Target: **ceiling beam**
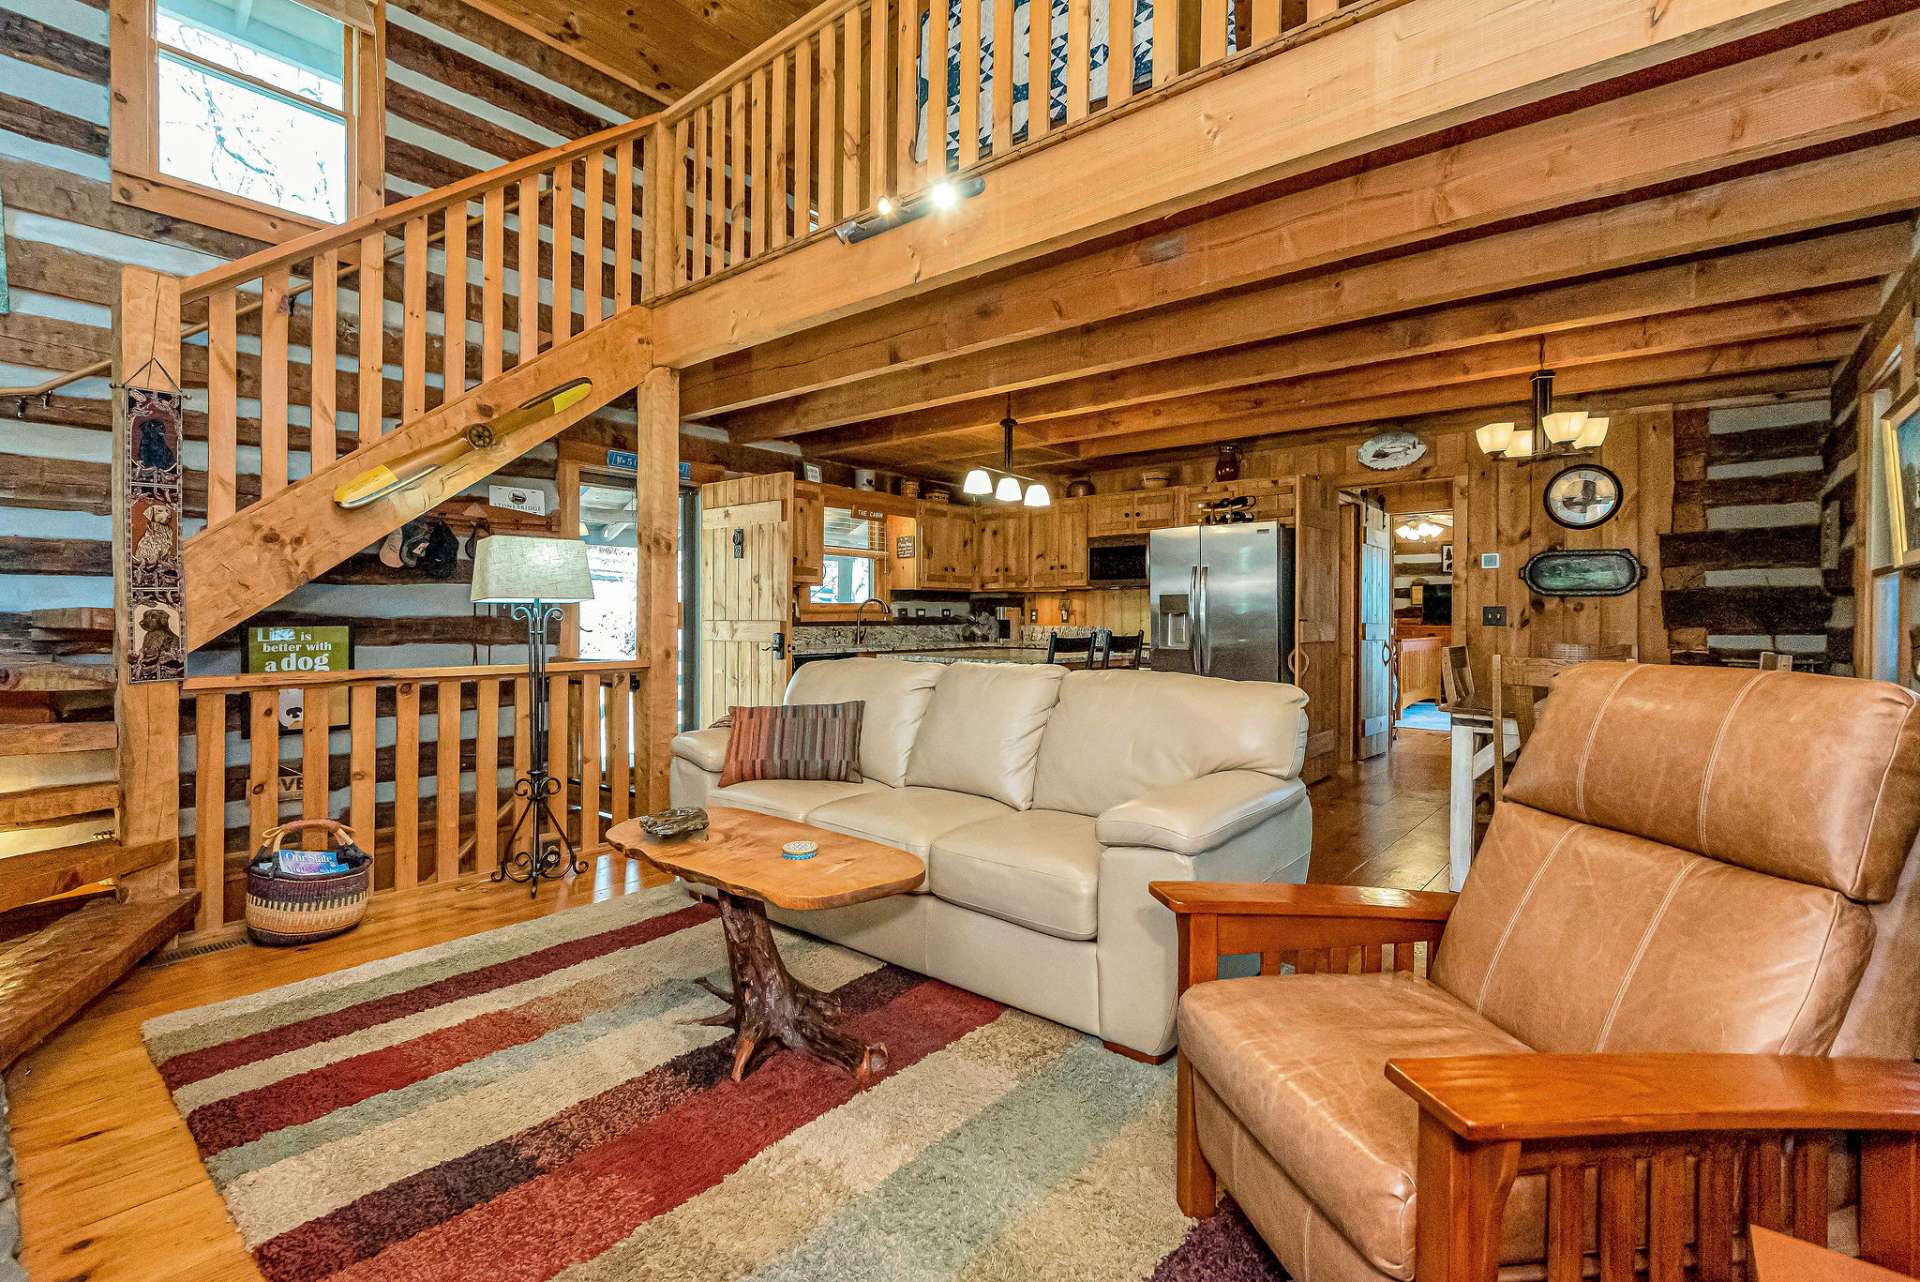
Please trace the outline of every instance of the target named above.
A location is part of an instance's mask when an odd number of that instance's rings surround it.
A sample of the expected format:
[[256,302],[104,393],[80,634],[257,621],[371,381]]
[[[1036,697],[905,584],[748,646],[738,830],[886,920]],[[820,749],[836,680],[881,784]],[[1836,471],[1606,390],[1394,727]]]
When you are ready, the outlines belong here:
[[[1192,224],[980,284],[944,291],[780,340],[686,371],[684,414],[701,418],[1164,305],[1584,202],[1688,178],[1913,120],[1920,105],[1920,15],[1908,14],[1642,92],[1346,176]],[[807,427],[831,425],[808,414]]]
[[[1248,52],[1214,76],[1200,75],[1094,116],[985,167],[986,189],[950,217],[921,218],[851,247],[821,237],[660,301],[655,310],[662,359],[677,369],[1094,241],[1114,233],[1308,175],[1324,175],[1360,157],[1451,140],[1455,131],[1570,107],[1581,97],[1624,93],[1664,74],[1680,74],[1727,48],[1753,47],[1783,27],[1862,20],[1870,6],[1843,0],[1606,0],[1420,0],[1363,0],[1330,20]],[[1895,97],[1881,77],[1873,93]]]
[[[1026,428],[1051,419],[1505,340],[1527,339],[1534,356],[1543,340],[1549,367],[1823,328],[1872,317],[1878,305],[1880,278],[1897,269],[1908,255],[1912,231],[1903,223],[1839,233],[1813,253],[1811,241],[1736,252],[1705,277],[1686,262],[1397,318],[1126,369],[831,430],[800,438],[808,455],[863,461],[864,451],[904,438],[933,439],[995,423],[1008,412]],[[1614,319],[1624,309],[1644,309],[1649,315]]]

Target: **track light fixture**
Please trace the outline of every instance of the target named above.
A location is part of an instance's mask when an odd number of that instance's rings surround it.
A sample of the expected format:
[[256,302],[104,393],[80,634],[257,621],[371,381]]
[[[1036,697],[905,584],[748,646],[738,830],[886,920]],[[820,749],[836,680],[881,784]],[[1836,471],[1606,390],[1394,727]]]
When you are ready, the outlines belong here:
[[947,212],[955,209],[964,200],[973,198],[984,190],[985,180],[981,175],[964,178],[938,180],[931,187],[904,198],[880,197],[872,211],[842,223],[835,228],[835,234],[843,243],[854,244],[924,216],[931,211]]

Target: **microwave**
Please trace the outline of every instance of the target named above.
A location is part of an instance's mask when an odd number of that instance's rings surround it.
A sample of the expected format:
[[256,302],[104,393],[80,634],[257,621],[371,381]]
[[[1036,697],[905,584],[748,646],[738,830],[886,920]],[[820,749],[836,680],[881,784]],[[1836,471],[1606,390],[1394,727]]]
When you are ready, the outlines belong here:
[[1090,540],[1088,550],[1088,582],[1091,587],[1148,587],[1148,539],[1144,536],[1110,536]]

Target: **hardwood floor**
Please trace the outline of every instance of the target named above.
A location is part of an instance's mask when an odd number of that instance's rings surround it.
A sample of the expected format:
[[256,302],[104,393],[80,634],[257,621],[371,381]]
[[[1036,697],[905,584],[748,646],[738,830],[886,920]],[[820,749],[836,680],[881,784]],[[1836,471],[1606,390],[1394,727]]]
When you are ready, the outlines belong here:
[[[139,969],[8,1073],[27,1270],[35,1282],[254,1282],[259,1276],[142,1044],[140,1025],[157,1015],[243,995],[636,890],[642,885],[637,865],[602,858],[589,884],[546,886],[538,898],[480,879],[383,896],[360,929],[340,938],[292,951],[239,947]],[[1312,881],[1444,888],[1446,877],[1446,736],[1406,731],[1387,758],[1346,767],[1311,791],[1315,817]]]

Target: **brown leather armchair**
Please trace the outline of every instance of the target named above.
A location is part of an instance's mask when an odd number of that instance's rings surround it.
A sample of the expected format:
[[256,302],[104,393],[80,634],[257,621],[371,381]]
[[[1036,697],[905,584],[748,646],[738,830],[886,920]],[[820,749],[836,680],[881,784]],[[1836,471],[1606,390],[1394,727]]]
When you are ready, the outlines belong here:
[[[1882,683],[1781,672],[1592,663],[1561,676],[1460,895],[1310,886],[1156,883],[1153,894],[1178,915],[1180,954],[1178,1177],[1182,1209],[1206,1216],[1224,1185],[1298,1282],[1486,1282],[1498,1275],[1558,1282],[1731,1278],[1743,1269],[1745,1223],[1776,1227],[1920,1277],[1920,891],[1920,710],[1912,693]],[[1261,976],[1219,981],[1220,956],[1259,954]]]

